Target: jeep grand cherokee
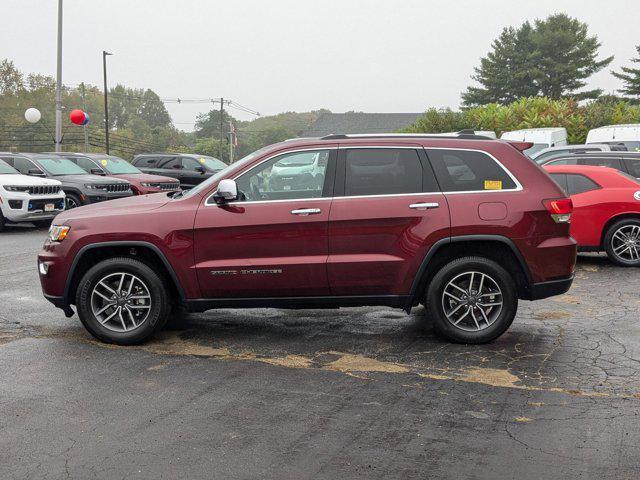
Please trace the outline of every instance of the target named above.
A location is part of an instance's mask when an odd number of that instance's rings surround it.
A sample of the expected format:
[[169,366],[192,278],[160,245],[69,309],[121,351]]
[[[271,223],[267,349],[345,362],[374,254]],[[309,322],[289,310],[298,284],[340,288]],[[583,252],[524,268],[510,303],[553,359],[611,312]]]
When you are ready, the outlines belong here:
[[[339,135],[282,142],[260,150],[235,163],[188,192],[129,198],[80,208],[57,215],[38,260],[44,296],[70,316],[75,304],[81,321],[93,336],[108,343],[131,344],[146,340],[164,325],[176,307],[190,311],[236,307],[304,308],[381,305],[409,310],[422,303],[437,332],[451,341],[471,343],[489,342],[503,333],[514,320],[519,299],[533,300],[567,292],[572,282],[577,246],[568,233],[572,202],[539,166],[520,153],[531,144],[488,139],[464,132],[452,137],[420,135]],[[273,173],[303,152],[322,158],[315,173],[323,182],[271,182]],[[308,174],[302,169],[291,169],[287,175]]]

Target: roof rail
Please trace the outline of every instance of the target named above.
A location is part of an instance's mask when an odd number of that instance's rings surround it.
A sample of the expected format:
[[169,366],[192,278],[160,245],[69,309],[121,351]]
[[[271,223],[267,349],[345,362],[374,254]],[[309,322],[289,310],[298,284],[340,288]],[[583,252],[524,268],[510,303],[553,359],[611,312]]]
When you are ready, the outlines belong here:
[[465,129],[455,133],[429,134],[431,133],[393,133],[359,134],[332,134],[321,137],[320,140],[332,140],[366,138],[440,138],[445,137],[461,139],[490,140],[495,140],[489,137],[475,134],[475,131],[470,129]]

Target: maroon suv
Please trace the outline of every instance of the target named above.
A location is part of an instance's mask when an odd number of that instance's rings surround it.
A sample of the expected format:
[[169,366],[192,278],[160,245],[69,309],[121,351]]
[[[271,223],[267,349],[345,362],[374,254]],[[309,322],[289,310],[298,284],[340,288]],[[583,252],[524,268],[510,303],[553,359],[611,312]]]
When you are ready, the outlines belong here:
[[[543,170],[519,151],[528,146],[463,133],[449,137],[421,135],[333,135],[321,138],[288,141],[266,147],[233,164],[188,192],[127,198],[76,209],[57,215],[38,260],[44,296],[71,317],[75,305],[82,323],[99,340],[122,344],[142,342],[163,326],[176,307],[190,311],[237,307],[311,308],[374,305],[396,307],[409,311],[421,302],[438,333],[452,341],[471,343],[489,342],[503,333],[514,319],[519,299],[534,300],[566,292],[572,283],[577,247],[568,230],[572,203]],[[316,181],[299,181],[299,175],[313,176]]]

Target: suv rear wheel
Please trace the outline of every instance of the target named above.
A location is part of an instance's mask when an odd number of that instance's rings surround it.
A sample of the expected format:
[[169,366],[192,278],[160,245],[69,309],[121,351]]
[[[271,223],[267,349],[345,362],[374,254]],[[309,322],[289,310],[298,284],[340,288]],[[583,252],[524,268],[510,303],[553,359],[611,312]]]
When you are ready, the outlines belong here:
[[93,267],[84,275],[79,284],[76,295],[76,303],[80,320],[93,336],[104,342],[125,345],[140,343],[146,340],[165,325],[171,308],[167,289],[161,277],[146,264],[136,259],[124,257],[104,260]]
[[464,257],[452,261],[444,266],[433,278],[427,290],[425,302],[428,317],[432,318],[437,333],[450,341],[473,344],[490,342],[506,331],[511,324],[517,311],[518,299],[513,279],[507,271],[494,261],[481,257]]
[[610,226],[606,233],[604,241],[606,253],[611,261],[616,264],[622,266],[640,266],[640,220],[634,219],[623,219]]

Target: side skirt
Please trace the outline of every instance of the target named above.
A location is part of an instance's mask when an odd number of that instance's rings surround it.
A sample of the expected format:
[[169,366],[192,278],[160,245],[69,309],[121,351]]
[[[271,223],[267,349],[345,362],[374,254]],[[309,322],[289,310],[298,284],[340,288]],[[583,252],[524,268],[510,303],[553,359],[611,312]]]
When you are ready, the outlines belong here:
[[187,310],[191,312],[202,312],[207,310],[223,308],[272,308],[295,309],[311,309],[368,306],[386,306],[405,309],[409,299],[407,295],[367,296],[328,296],[306,297],[277,297],[198,299],[189,300],[185,302]]

